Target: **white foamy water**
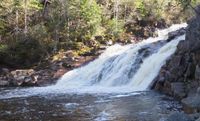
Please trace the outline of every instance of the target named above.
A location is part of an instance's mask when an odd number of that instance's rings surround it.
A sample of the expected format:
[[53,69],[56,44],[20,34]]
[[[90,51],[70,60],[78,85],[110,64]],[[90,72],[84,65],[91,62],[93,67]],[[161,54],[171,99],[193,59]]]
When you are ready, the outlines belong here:
[[152,81],[157,75],[162,66],[170,56],[174,53],[179,42],[185,39],[185,35],[177,37],[169,42],[163,41],[168,38],[168,33],[179,29],[188,26],[185,24],[181,24],[179,25],[174,25],[167,29],[159,31],[158,34],[159,36],[155,38],[150,38],[142,41],[136,44],[122,46],[118,44],[108,47],[103,54],[99,56],[99,58],[80,68],[75,69],[67,73],[58,81],[56,85],[51,86],[47,87],[40,87],[17,90],[6,91],[4,92],[0,92],[0,98],[6,98],[27,96],[51,93],[55,94],[62,93],[124,93],[138,91],[143,91],[147,90],[152,83]]
[[[99,58],[85,66],[78,69],[73,70],[65,74],[58,82],[54,87],[62,89],[75,89],[88,92],[92,91],[97,92],[121,92],[138,91],[142,91],[147,90],[151,82],[157,75],[160,69],[165,62],[175,51],[177,46],[180,41],[185,39],[185,35],[178,37],[161,47],[157,45],[158,49],[155,53],[151,51],[152,54],[145,58],[143,56],[141,60],[144,61],[140,64],[137,62],[138,58],[141,58],[139,51],[141,49],[144,47],[150,48],[152,46],[156,51],[155,45],[149,45],[152,43],[159,41],[166,40],[169,32],[174,31],[181,28],[186,26],[186,23],[181,25],[175,25],[169,28],[170,29],[163,30],[159,32],[159,36],[156,38],[150,38],[139,43],[134,45],[128,45],[124,46],[118,45],[114,45],[108,48]],[[137,71],[131,75],[131,72],[137,70]],[[137,65],[141,66],[139,68],[135,68],[139,66]]]

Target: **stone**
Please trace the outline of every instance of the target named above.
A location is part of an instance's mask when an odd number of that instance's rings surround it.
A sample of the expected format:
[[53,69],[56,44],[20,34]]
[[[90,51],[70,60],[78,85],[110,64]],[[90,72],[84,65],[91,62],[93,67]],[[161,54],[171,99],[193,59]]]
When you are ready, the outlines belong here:
[[192,113],[194,114],[189,114],[190,118],[194,121],[195,121],[200,117],[200,113]]
[[172,95],[171,87],[171,83],[169,81],[165,81],[163,91],[167,94]]
[[175,98],[180,99],[184,98],[186,95],[185,91],[185,87],[184,83],[180,82],[173,82],[175,83],[171,83],[171,89],[172,93]]
[[4,81],[0,80],[0,87],[10,86],[9,85],[9,81]]
[[182,58],[182,56],[176,55],[178,56],[173,56],[173,57],[170,62],[170,66],[172,66],[173,68],[174,65],[179,66],[181,62]]
[[196,121],[200,121],[200,118],[196,119],[198,120],[194,120]]
[[200,80],[200,69],[199,65],[196,65],[195,74],[195,79]]
[[163,86],[164,86],[165,78],[163,75],[158,75],[160,76],[156,78],[153,82],[157,82],[155,83],[154,84],[152,87],[157,90],[162,90]]
[[171,114],[167,117],[167,119],[163,121],[192,121],[192,120],[187,114],[178,112],[175,112]]
[[61,69],[57,70],[57,71],[53,76],[53,78],[59,78],[63,76],[67,71],[66,69]]
[[181,99],[181,103],[183,104],[183,110],[187,113],[196,113],[200,111],[200,96],[198,95],[194,96],[190,96],[182,100]]
[[[178,99],[182,103],[184,112],[189,114],[194,113],[196,114],[200,112],[200,12],[188,22],[188,26],[186,29],[186,37],[185,41],[182,41],[178,44],[176,52],[171,57],[167,62],[166,60],[165,68],[165,72],[163,77],[162,69],[156,79],[157,82],[155,87],[154,88],[158,89],[165,93]],[[173,114],[166,120],[169,121],[185,121],[183,114]],[[199,113],[198,115],[193,116],[192,120],[194,121],[198,119],[199,121],[200,121]],[[175,33],[172,33],[169,38],[172,39],[177,35]],[[200,10],[200,4],[197,8],[199,12]],[[169,71],[169,74],[165,73]],[[164,80],[164,85],[163,83]],[[185,97],[188,96],[187,98]]]
[[[186,31],[186,40],[188,45],[188,49],[192,52],[193,52],[200,49],[200,35],[199,37],[200,30],[199,32],[200,28],[200,21],[199,23],[200,19],[200,14],[196,14],[196,16],[191,19],[188,23],[188,29]],[[200,6],[196,7],[199,8],[199,7]]]
[[19,70],[11,71],[11,73],[14,77],[25,76],[29,76],[35,73],[36,72],[32,69],[26,69],[22,70]]
[[11,74],[15,77],[22,76],[23,75],[24,76],[28,75],[32,75],[35,71],[32,69],[26,69],[22,70],[19,70],[11,71]]
[[17,70],[11,71],[11,74],[13,78],[12,81],[11,85],[14,86],[35,86],[35,83],[33,77],[32,79],[32,75],[36,72],[32,69],[20,69],[22,70]]
[[195,64],[200,65],[200,50],[198,51],[196,51],[193,56],[193,60],[195,61]]
[[172,32],[171,31],[168,35],[168,37],[167,41],[171,41],[172,40],[178,36],[180,36],[186,33],[186,32],[185,28],[182,28],[176,31]]
[[29,83],[33,81],[34,80],[30,77],[25,77],[24,80],[25,83]]
[[9,73],[9,69],[5,68],[2,68],[0,72],[3,72],[1,73],[5,74]]
[[67,63],[62,63],[62,65],[65,69],[66,68],[72,69],[73,67],[71,64]]
[[20,86],[25,86],[23,87],[30,86],[37,86],[37,84],[33,77],[25,77],[24,81],[22,82]]
[[185,77],[191,78],[195,77],[192,75],[194,75],[195,71],[195,65],[191,63],[190,62],[185,73]]
[[186,42],[184,41],[182,41],[178,44],[177,49],[178,50],[177,53],[179,54],[183,54],[189,50],[186,50],[186,48],[189,48]]

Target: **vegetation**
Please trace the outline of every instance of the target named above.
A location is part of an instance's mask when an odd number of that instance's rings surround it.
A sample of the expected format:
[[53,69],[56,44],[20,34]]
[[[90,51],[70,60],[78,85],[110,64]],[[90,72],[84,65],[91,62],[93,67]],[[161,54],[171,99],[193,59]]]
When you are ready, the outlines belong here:
[[73,50],[77,54],[83,54],[96,49],[103,44],[105,44],[109,41],[126,43],[132,41],[134,36],[136,41],[138,38],[145,38],[149,36],[153,36],[153,32],[158,28],[166,27],[174,23],[180,23],[185,21],[192,16],[192,12],[193,6],[197,5],[200,1],[198,0],[120,0],[1,0],[0,5],[0,63],[9,66],[19,66],[24,67],[29,66],[62,50]]

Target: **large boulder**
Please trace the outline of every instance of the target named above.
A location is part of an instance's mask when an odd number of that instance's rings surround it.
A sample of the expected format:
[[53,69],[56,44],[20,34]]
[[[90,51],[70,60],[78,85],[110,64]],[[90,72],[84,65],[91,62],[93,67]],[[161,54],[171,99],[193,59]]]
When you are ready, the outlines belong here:
[[20,70],[17,70],[11,71],[11,74],[13,78],[12,84],[15,86],[31,86],[36,85],[36,83],[33,77],[31,76],[36,72],[32,69],[24,69]]
[[198,88],[197,89],[197,90],[195,94],[191,94],[191,95],[184,99],[182,99],[181,103],[182,101],[184,111],[188,113],[196,113],[200,112],[200,87]]
[[[200,49],[200,14],[198,13],[196,13],[196,16],[191,19],[188,23],[188,29],[186,31],[186,42],[188,46],[185,49],[191,52],[192,52],[196,51]],[[196,7],[196,11],[200,11],[200,5]]]
[[192,97],[188,97],[184,99],[181,101],[183,105],[184,111],[187,113],[196,113],[200,111],[200,96],[190,96]]

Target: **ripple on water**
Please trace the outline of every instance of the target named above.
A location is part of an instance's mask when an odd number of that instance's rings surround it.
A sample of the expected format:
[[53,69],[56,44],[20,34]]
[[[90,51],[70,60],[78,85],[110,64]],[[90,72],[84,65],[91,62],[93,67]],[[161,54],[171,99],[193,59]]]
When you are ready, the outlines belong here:
[[0,99],[0,116],[2,120],[14,120],[21,121],[28,120],[33,121],[37,120],[60,121],[109,121],[123,120],[134,121],[146,121],[144,120],[153,121],[158,120],[162,121],[171,111],[175,111],[180,108],[179,103],[173,100],[169,100],[164,96],[154,92],[150,91],[151,92],[141,92],[138,94],[131,93],[121,94],[77,94],[67,94],[54,95],[54,94],[26,97],[18,97],[7,99]]

